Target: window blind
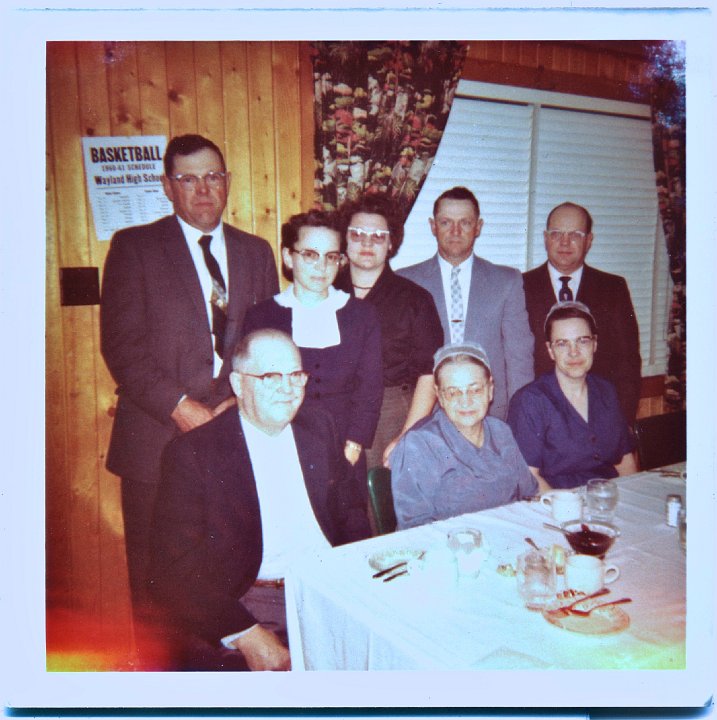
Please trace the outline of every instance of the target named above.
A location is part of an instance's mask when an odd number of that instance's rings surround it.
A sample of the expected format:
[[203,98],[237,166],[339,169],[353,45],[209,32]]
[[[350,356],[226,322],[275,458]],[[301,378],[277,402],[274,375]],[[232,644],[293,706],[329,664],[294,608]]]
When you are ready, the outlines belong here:
[[639,322],[644,376],[664,373],[667,359],[666,330],[670,291],[667,257],[659,219],[652,158],[651,129],[644,106],[636,105],[629,118],[630,104],[620,102],[617,115],[604,112],[616,103],[550,93],[551,108],[541,104],[541,93],[533,92],[525,102],[516,101],[515,87],[504,95],[512,101],[500,102],[500,86],[491,86],[493,99],[456,98],[436,157],[406,224],[404,245],[392,264],[397,269],[433,256],[437,246],[428,225],[434,199],[450,186],[465,185],[477,195],[485,223],[475,253],[495,263],[508,265],[523,271],[541,264],[546,258],[542,234],[549,210],[567,199],[585,206],[593,215],[595,240],[586,261],[602,270],[622,275],[628,283]]

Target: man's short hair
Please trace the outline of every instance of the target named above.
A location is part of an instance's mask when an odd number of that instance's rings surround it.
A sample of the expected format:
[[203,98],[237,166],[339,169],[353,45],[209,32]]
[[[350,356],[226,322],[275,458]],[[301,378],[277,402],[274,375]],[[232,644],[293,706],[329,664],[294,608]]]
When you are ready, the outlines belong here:
[[165,176],[170,177],[174,174],[174,160],[176,156],[187,156],[204,149],[209,149],[215,152],[219,157],[221,161],[223,171],[227,171],[223,155],[221,151],[215,143],[204,137],[196,134],[188,134],[174,137],[168,143],[163,160]]
[[[292,251],[299,239],[299,230],[303,227],[324,227],[336,231],[339,236],[339,252],[346,253],[346,239],[341,231],[341,227],[337,213],[313,209],[308,212],[294,215],[282,225],[281,234],[281,248]],[[293,281],[293,272],[282,262],[282,273],[287,280]]]
[[237,372],[245,361],[246,362],[251,356],[251,347],[254,341],[267,338],[280,339],[286,340],[290,344],[296,346],[292,337],[283,331],[271,328],[263,328],[251,332],[242,338],[236,347],[232,356],[232,369]]
[[440,203],[443,199],[450,200],[466,200],[472,203],[475,210],[477,218],[480,218],[480,208],[479,203],[476,197],[468,188],[461,186],[456,186],[440,194],[433,206],[433,217],[435,218],[438,212]]
[[563,208],[569,208],[578,210],[582,212],[585,218],[586,224],[586,233],[590,234],[592,230],[593,220],[588,210],[584,207],[578,204],[568,201],[558,205],[551,210],[546,221],[546,230],[549,229],[552,216],[555,212]]
[[404,239],[404,228],[403,221],[394,210],[394,206],[385,195],[375,194],[366,194],[357,200],[344,203],[339,209],[341,230],[342,237],[345,238],[352,216],[358,213],[375,214],[383,217],[386,221],[391,236],[390,241],[390,249],[387,256],[388,260],[396,255]]
[[597,327],[596,322],[591,312],[587,306],[580,302],[574,301],[567,301],[554,304],[546,316],[544,327],[545,338],[548,343],[552,342],[551,337],[553,322],[566,319],[577,318],[585,320],[589,324],[590,331],[593,336],[597,334]]

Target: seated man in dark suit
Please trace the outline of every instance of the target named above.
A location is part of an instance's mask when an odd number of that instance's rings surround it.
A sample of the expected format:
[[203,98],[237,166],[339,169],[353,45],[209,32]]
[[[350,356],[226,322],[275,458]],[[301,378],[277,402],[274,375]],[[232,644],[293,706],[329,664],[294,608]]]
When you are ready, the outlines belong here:
[[173,440],[165,450],[152,534],[150,592],[168,617],[172,635],[178,639],[184,653],[179,669],[240,669],[242,659],[250,670],[290,670],[286,635],[283,578],[293,559],[336,545],[370,536],[363,500],[354,486],[331,418],[318,409],[301,408],[308,374],[302,370],[301,355],[288,334],[269,329],[252,332],[241,341],[233,358],[230,382],[239,403],[208,423]]
[[584,262],[593,240],[591,215],[584,207],[566,201],[554,208],[548,216],[543,238],[549,261],[523,274],[525,296],[531,330],[535,339],[535,378],[547,372],[552,372],[554,365],[548,353],[543,334],[543,324],[550,308],[558,301],[580,301],[590,308],[600,333],[600,352],[595,357],[592,372],[611,381],[617,389],[621,407],[626,420],[630,426],[635,421],[640,395],[641,369],[638,326],[629,290],[625,278],[595,269]]

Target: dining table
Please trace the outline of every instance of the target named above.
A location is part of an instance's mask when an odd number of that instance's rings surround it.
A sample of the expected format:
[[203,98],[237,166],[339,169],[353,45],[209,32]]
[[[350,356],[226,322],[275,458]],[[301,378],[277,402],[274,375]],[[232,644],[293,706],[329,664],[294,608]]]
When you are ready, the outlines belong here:
[[[604,562],[619,567],[619,577],[609,584],[607,600],[628,597],[632,600],[620,607],[620,622],[597,634],[550,623],[543,612],[526,608],[511,571],[519,555],[529,549],[526,538],[555,552],[572,552],[564,535],[543,525],[553,522],[549,507],[535,498],[463,515],[329,549],[295,563],[286,576],[285,589],[292,670],[412,670],[659,669],[680,670],[685,668],[686,592],[686,552],[679,541],[678,528],[667,524],[666,501],[668,495],[686,496],[685,463],[615,479],[620,493],[613,521],[621,533],[606,554]],[[447,540],[449,532],[464,529],[478,530],[483,540],[482,560],[478,577],[460,577]],[[386,576],[376,577],[377,559],[406,556],[418,559],[412,570],[385,582]]]

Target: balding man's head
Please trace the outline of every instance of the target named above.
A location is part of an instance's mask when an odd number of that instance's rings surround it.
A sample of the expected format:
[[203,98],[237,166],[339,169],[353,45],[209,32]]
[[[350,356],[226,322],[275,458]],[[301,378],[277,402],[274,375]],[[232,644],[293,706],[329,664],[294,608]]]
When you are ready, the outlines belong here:
[[304,398],[304,388],[309,374],[303,372],[300,353],[290,336],[278,330],[262,329],[247,335],[238,346],[232,360],[233,371],[229,379],[237,397],[241,416],[260,429],[270,435],[278,434],[294,418]]

